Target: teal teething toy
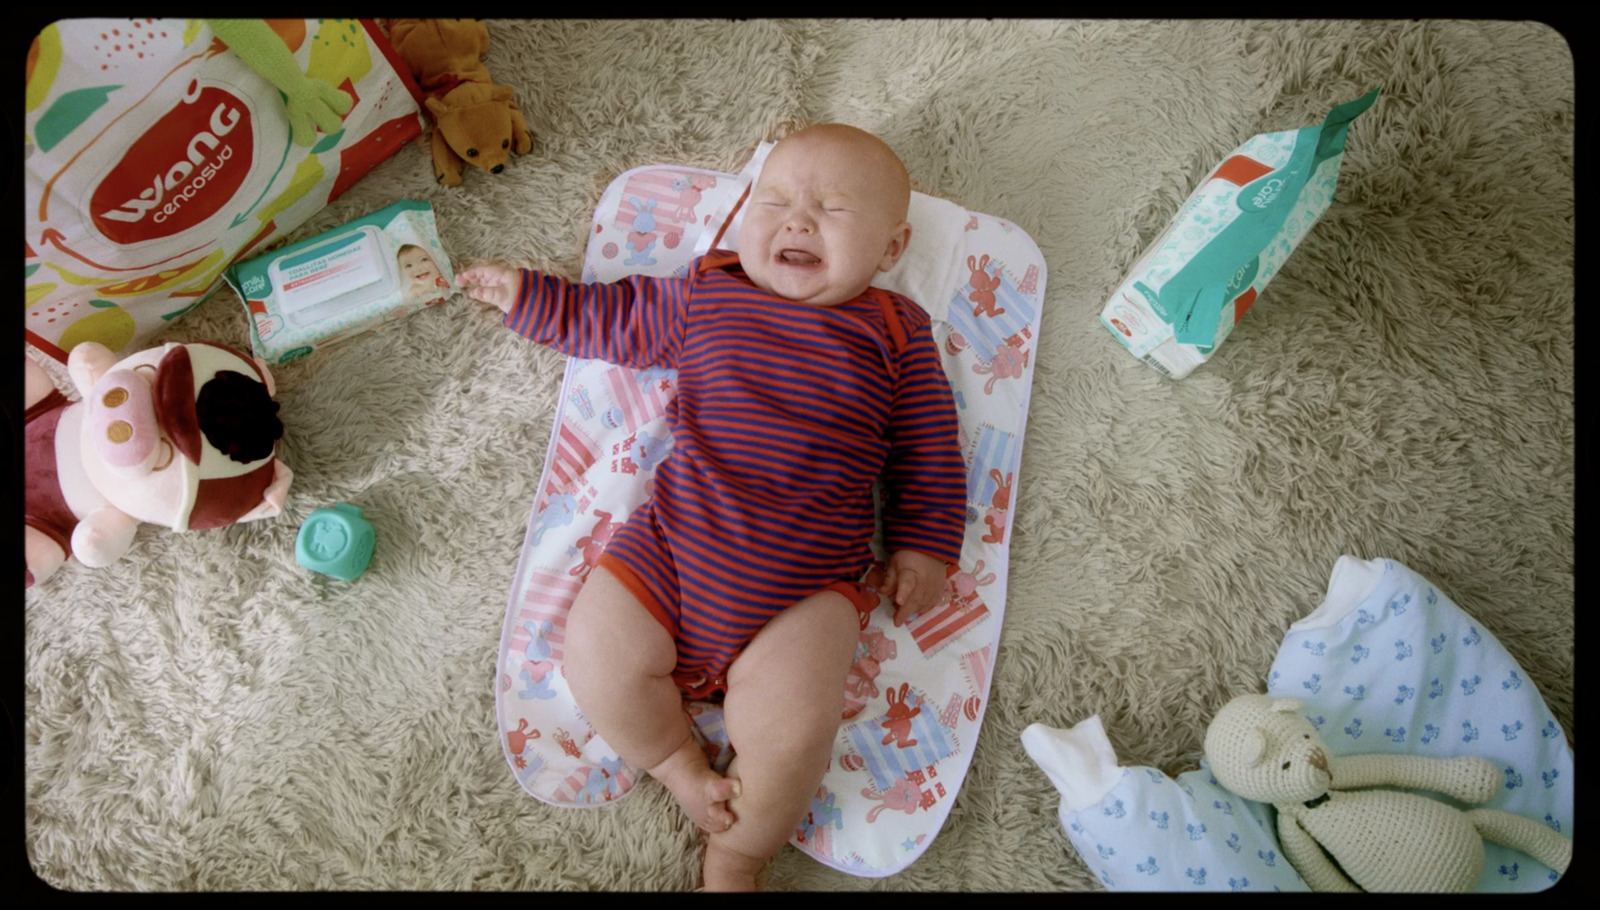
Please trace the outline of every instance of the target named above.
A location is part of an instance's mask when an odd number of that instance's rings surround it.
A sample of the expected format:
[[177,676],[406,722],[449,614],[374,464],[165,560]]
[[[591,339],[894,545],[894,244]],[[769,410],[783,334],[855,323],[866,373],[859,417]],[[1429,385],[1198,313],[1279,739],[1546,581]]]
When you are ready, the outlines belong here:
[[330,508],[321,508],[312,512],[300,529],[295,546],[295,555],[298,563],[308,569],[347,581],[352,581],[366,569],[374,550],[375,536],[373,527],[364,517],[360,508],[341,502]]

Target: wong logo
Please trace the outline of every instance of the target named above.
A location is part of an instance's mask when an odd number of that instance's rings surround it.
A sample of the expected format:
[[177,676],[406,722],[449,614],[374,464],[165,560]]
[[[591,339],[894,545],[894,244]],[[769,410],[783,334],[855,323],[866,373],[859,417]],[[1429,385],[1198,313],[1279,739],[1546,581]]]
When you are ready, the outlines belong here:
[[129,244],[173,236],[204,222],[229,202],[244,182],[252,165],[253,131],[249,109],[241,99],[223,89],[193,85],[183,99],[131,145],[91,195],[89,209],[95,227],[112,243]]

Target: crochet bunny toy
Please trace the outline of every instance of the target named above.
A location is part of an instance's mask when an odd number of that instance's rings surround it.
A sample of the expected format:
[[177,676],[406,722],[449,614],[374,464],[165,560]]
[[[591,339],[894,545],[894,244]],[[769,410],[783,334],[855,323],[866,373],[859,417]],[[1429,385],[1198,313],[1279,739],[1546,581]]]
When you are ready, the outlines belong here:
[[1284,855],[1314,891],[1468,892],[1477,887],[1485,865],[1484,839],[1524,852],[1561,874],[1571,860],[1571,841],[1540,823],[1500,810],[1483,808],[1464,811],[1421,794],[1374,788],[1389,787],[1429,790],[1468,803],[1483,803],[1495,794],[1501,780],[1495,764],[1473,755],[1439,759],[1418,756],[1374,754],[1335,756],[1328,752],[1297,699],[1248,694],[1235,697],[1216,714],[1206,733],[1204,748],[1212,772],[1222,786],[1248,799],[1272,804],[1278,812],[1278,833]]
[[120,359],[98,342],[81,342],[70,351],[66,367],[81,400],[72,401],[58,391],[43,368],[25,358],[25,588],[41,582],[72,556],[93,569],[110,565],[127,553],[141,521],[159,524],[181,532],[270,517],[281,513],[293,474],[275,455],[282,432],[272,378],[262,361],[225,346],[206,343],[169,343]]

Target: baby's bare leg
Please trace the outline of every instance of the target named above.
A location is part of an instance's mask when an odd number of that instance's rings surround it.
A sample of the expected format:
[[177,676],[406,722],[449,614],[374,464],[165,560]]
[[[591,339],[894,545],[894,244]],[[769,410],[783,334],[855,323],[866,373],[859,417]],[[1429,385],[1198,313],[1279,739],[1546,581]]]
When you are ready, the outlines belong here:
[[598,734],[630,766],[642,768],[666,786],[700,828],[709,831],[725,831],[735,819],[725,802],[738,791],[737,783],[715,772],[692,734],[680,693],[671,676],[677,657],[672,637],[636,598],[604,568],[594,568],[573,606],[566,627],[564,674],[577,705]]
[[729,802],[738,819],[729,830],[709,837],[703,871],[706,890],[754,890],[756,872],[790,839],[808,809],[828,764],[843,712],[843,685],[860,636],[856,609],[837,592],[822,592],[803,601],[770,620],[730,667],[723,719],[736,757],[728,772],[742,783],[742,794]]

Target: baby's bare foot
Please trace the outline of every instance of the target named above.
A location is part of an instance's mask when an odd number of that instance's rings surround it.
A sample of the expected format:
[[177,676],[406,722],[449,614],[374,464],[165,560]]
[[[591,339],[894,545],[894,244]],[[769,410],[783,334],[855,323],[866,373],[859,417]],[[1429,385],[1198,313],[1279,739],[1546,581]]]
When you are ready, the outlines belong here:
[[742,891],[746,892],[763,890],[761,879],[767,859],[754,859],[721,846],[716,838],[709,838],[707,843],[702,872],[704,890],[708,892]]
[[728,830],[736,819],[726,802],[740,795],[740,783],[715,772],[694,740],[690,739],[672,755],[648,772],[665,786],[702,831],[716,833]]

